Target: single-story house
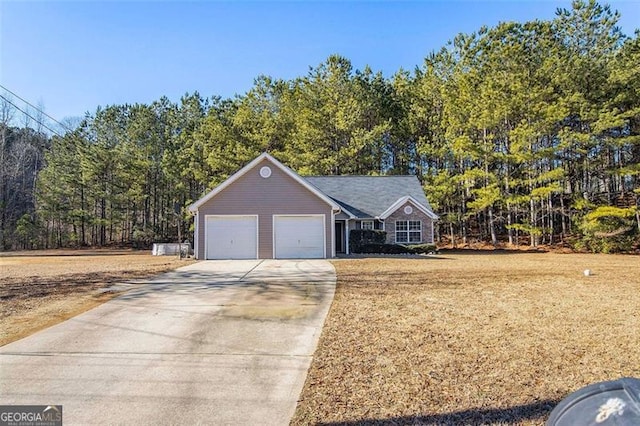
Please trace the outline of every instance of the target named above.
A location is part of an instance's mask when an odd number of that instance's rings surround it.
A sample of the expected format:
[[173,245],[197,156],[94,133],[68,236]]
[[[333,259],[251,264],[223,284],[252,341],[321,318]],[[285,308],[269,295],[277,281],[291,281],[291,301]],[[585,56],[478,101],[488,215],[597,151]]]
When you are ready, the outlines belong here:
[[355,229],[378,229],[387,231],[387,242],[407,244],[433,243],[433,226],[438,217],[433,211],[416,176],[300,176],[267,153],[263,153],[189,207],[195,218],[194,250],[197,259],[331,258],[341,253],[349,253],[349,231]]

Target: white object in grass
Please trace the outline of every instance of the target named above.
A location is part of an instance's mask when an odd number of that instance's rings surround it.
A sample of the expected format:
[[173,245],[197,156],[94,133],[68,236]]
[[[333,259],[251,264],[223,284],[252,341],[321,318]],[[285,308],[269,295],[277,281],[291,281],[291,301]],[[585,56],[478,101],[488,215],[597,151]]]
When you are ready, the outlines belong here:
[[588,276],[587,277],[591,275],[591,270],[589,269],[585,269],[584,272],[584,276]]

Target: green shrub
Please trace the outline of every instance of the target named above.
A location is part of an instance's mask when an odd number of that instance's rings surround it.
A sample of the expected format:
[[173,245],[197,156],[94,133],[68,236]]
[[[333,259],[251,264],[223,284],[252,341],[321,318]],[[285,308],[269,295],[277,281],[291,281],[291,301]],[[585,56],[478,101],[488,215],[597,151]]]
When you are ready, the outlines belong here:
[[637,227],[634,220],[636,211],[636,208],[621,208],[610,206],[601,206],[590,212],[585,215],[579,225],[582,235],[581,239],[574,245],[579,249],[585,249],[594,252],[611,253],[632,251],[634,245],[637,241]]
[[370,244],[384,244],[386,240],[386,232],[381,230],[351,230],[349,233],[349,245],[351,253],[360,253],[363,246]]
[[414,244],[406,246],[412,253],[417,254],[424,254],[433,253],[437,251],[437,248],[435,244]]
[[358,253],[375,254],[412,254],[413,252],[410,248],[402,245],[394,244],[367,243],[361,246]]
[[134,247],[139,248],[149,248],[153,242],[155,238],[155,233],[151,230],[147,228],[144,229],[140,228],[136,228],[133,233],[133,239]]
[[436,246],[432,244],[422,244],[410,245],[390,244],[368,243],[361,246],[358,253],[375,254],[421,254],[436,252]]

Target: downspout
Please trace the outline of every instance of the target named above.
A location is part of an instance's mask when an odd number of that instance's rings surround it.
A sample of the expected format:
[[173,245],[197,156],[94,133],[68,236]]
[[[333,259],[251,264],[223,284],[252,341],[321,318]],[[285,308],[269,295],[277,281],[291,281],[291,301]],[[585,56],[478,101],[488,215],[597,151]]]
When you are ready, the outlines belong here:
[[199,236],[200,225],[199,222],[199,211],[196,211],[195,215],[194,238],[194,255],[197,260],[200,260]]
[[[380,216],[377,216],[374,218],[382,223],[382,231],[385,231],[386,233],[386,220],[381,218]],[[385,242],[388,242],[388,240],[387,238]],[[387,236],[388,238],[388,235]]]
[[349,219],[348,217],[345,221],[345,228],[344,232],[345,242],[345,254],[350,254],[349,247]]
[[336,223],[335,219],[336,215],[340,214],[343,211],[339,208],[337,209],[332,209],[331,231],[332,257],[335,258],[337,254],[336,249],[335,223]]
[[336,257],[336,247],[335,240],[336,242],[335,233],[335,220],[336,212],[332,210],[331,219],[331,257],[334,258]]

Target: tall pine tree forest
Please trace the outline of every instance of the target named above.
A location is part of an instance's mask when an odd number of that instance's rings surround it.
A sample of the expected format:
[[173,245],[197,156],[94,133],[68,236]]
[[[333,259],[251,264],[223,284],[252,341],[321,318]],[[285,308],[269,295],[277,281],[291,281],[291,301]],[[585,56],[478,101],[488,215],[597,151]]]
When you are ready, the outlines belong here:
[[187,92],[176,104],[164,97],[150,104],[101,106],[62,136],[47,137],[40,131],[0,123],[0,244],[2,249],[121,245],[147,247],[153,241],[176,241],[178,234],[190,236],[193,224],[186,207],[265,150],[301,174],[417,175],[440,220],[438,224],[439,243],[458,247],[475,243],[518,246],[560,245],[605,252],[637,250],[640,237],[640,34],[624,35],[616,25],[620,14],[594,1],[575,1],[570,9],[558,9],[553,21],[510,22],[460,35],[411,71],[401,69],[389,78],[368,68],[355,70],[348,58],[334,54],[299,78],[284,81],[261,75],[247,93],[226,99]]

